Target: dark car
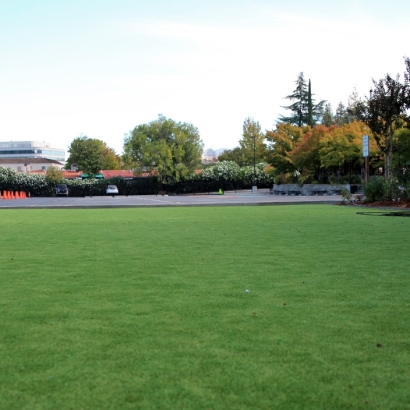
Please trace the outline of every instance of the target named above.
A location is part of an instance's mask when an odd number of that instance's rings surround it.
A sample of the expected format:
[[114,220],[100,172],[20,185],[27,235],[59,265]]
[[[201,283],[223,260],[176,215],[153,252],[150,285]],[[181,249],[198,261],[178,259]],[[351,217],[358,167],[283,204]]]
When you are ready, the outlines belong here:
[[58,184],[56,188],[56,195],[59,196],[68,196],[68,188],[66,184]]

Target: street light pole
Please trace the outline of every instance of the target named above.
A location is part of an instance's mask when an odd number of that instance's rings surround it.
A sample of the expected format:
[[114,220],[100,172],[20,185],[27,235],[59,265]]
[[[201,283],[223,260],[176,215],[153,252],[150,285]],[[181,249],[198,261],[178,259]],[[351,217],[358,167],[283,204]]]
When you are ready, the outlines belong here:
[[252,192],[256,192],[257,187],[256,186],[256,136],[251,136],[252,139],[253,137],[254,143],[254,166],[253,183]]

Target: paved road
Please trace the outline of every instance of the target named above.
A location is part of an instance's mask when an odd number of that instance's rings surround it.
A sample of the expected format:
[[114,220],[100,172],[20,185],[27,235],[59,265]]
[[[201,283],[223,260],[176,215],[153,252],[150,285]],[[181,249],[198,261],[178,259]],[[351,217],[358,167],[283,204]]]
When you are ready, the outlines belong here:
[[0,209],[15,208],[102,208],[137,207],[192,206],[224,206],[265,205],[306,204],[336,204],[341,202],[341,196],[298,196],[276,195],[269,194],[269,192],[260,190],[257,194],[253,194],[249,191],[227,192],[223,195],[212,195],[204,194],[169,196],[141,195],[135,196],[118,196],[114,197],[108,196],[82,197],[54,197],[46,198],[40,197],[25,199],[6,200],[0,199]]

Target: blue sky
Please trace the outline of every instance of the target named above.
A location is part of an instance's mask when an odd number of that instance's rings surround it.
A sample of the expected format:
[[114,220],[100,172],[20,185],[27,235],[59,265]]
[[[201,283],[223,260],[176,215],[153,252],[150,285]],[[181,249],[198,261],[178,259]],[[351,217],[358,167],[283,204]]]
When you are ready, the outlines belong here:
[[378,79],[386,73],[404,73],[403,56],[410,56],[410,1],[346,1],[342,2],[289,0],[285,3],[277,1],[162,1],[92,0],[48,1],[44,0],[18,1],[0,0],[0,140],[38,140],[51,142],[54,146],[66,148],[75,137],[82,133],[89,137],[101,139],[118,152],[122,153],[123,135],[137,125],[154,120],[160,113],[175,120],[193,123],[199,130],[206,148],[233,148],[241,137],[243,119],[249,115],[260,122],[263,130],[273,128],[279,115],[286,112],[280,107],[289,103],[282,98],[294,90],[294,82],[299,72],[311,79],[313,92],[318,100],[327,99],[334,109],[341,100],[345,105],[354,87],[363,95],[369,91],[372,77]]

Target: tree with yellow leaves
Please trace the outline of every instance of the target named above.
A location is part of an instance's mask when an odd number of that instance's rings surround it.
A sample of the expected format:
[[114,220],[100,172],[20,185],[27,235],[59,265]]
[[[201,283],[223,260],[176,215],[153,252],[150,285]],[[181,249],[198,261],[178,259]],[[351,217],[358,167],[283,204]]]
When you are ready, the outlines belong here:
[[357,121],[353,121],[352,123],[344,124],[343,126],[331,128],[324,136],[319,143],[319,155],[321,168],[329,169],[342,167],[345,163],[356,164],[362,160],[363,155],[362,148],[362,141],[363,135],[367,134],[369,135],[370,155],[377,155],[378,153],[377,145],[372,135],[368,126],[361,122]]
[[297,169],[294,165],[291,158],[290,153],[295,147],[295,146],[303,137],[303,135],[310,131],[311,127],[308,126],[300,127],[286,123],[278,123],[275,130],[267,131],[265,137],[268,142],[267,157],[267,162],[273,166],[277,173],[284,173],[293,172]]

